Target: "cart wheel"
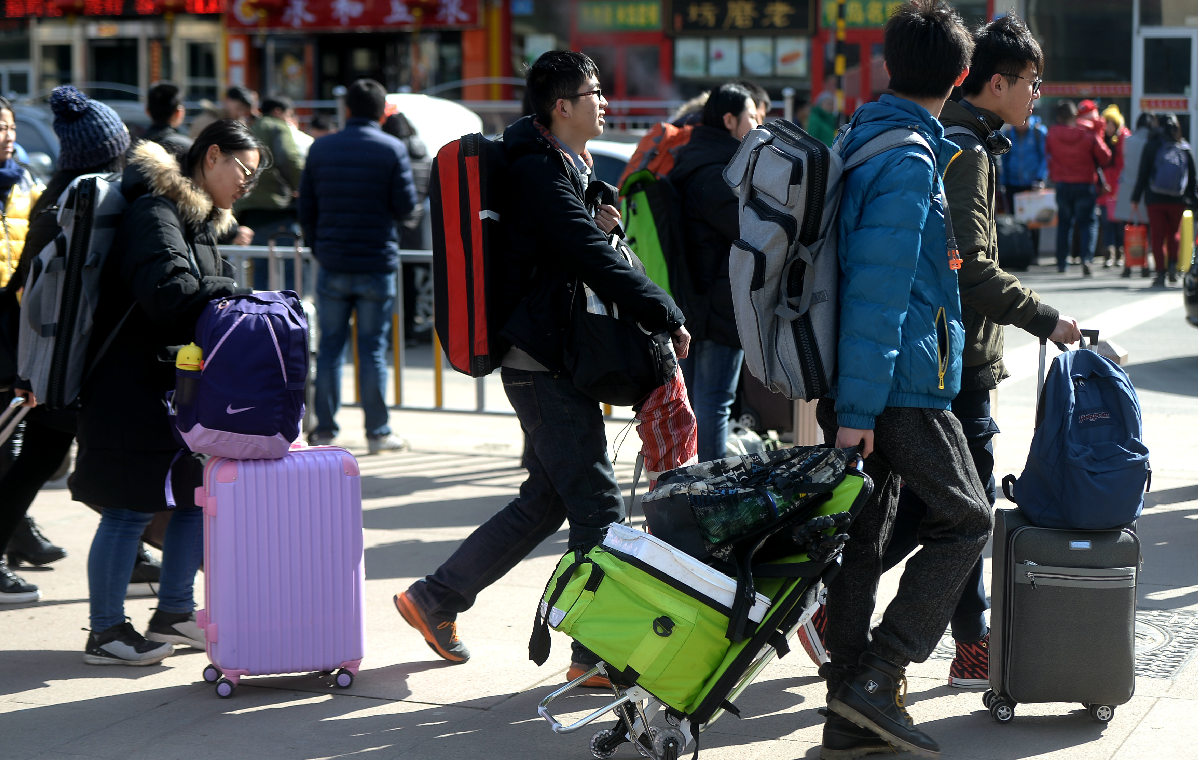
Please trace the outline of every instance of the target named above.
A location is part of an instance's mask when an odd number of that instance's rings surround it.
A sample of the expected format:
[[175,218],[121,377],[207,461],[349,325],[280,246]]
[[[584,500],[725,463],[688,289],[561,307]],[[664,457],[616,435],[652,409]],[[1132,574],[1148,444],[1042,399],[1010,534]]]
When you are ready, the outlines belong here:
[[656,760],[676,760],[681,753],[685,742],[685,737],[678,729],[666,727],[664,728],[651,728],[651,734]]
[[221,671],[211,664],[204,668],[203,673],[203,680],[210,683],[215,683],[222,675]]
[[996,695],[994,691],[989,689],[983,694],[982,699],[983,703],[987,710],[990,708],[992,701]]
[[607,760],[615,755],[618,747],[625,740],[622,736],[612,729],[604,729],[595,733],[591,740],[590,747],[593,757],[597,760]]
[[338,687],[342,689],[347,689],[352,685],[354,678],[353,674],[346,669],[341,669],[336,673],[335,682]]
[[215,689],[217,696],[223,699],[229,698],[233,693],[235,686],[229,679],[221,678],[217,683]]
[[990,711],[991,715],[998,723],[1003,724],[1010,723],[1014,717],[1014,705],[1006,702],[1000,698],[997,697],[991,700]]
[[1113,717],[1115,712],[1115,708],[1111,706],[1094,704],[1088,707],[1089,714],[1094,719],[1104,724],[1109,722]]

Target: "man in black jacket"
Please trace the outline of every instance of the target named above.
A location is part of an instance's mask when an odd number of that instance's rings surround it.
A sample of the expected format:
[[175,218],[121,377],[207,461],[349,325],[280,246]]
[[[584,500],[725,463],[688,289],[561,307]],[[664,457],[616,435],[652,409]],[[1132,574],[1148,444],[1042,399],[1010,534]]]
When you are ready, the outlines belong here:
[[[602,135],[605,107],[594,62],[584,54],[554,50],[541,56],[528,73],[527,87],[536,115],[518,120],[504,132],[512,196],[520,200],[503,213],[511,239],[512,259],[502,266],[516,299],[501,335],[513,344],[502,363],[502,381],[525,435],[523,462],[529,473],[517,498],[472,534],[437,571],[393,598],[399,612],[441,658],[463,663],[470,655],[456,634],[456,616],[473,606],[477,593],[503,576],[569,519],[569,546],[588,549],[601,539],[605,526],[624,517],[623,499],[607,454],[605,430],[599,404],[576,389],[563,364],[563,344],[573,284],[578,278],[652,332],[671,330],[677,355],[686,356],[690,336],[682,325],[684,317],[667,294],[618,256],[604,235],[617,225],[620,213],[611,205],[589,210],[583,198],[592,172],[586,141]],[[575,643],[570,678],[586,673],[598,658]],[[605,686],[607,680],[594,677],[586,685]]]
[[147,95],[146,114],[152,119],[152,124],[143,135],[143,139],[161,144],[174,155],[180,155],[190,149],[192,140],[178,131],[186,116],[182,93],[178,86],[170,82],[157,82],[150,88]]
[[704,106],[702,123],[695,126],[690,140],[679,152],[677,163],[668,176],[680,193],[685,247],[685,260],[692,292],[686,293],[683,303],[694,341],[690,357],[681,363],[698,424],[698,455],[700,462],[724,458],[730,407],[736,393],[743,355],[736,324],[728,268],[730,244],[739,237],[738,198],[721,176],[746,134],[759,123],[759,111],[750,91],[739,83],[727,83],[713,91]]

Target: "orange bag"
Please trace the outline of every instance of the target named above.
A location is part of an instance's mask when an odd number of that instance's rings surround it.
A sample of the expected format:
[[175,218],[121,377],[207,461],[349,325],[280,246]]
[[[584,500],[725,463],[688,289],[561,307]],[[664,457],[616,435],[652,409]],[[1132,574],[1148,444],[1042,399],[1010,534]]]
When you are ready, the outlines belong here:
[[693,128],[689,126],[678,127],[668,123],[658,123],[638,143],[637,147],[627,164],[618,184],[619,191],[623,192],[626,181],[634,173],[648,168],[658,179],[668,174],[673,168],[678,150],[689,142]]
[[1141,267],[1145,266],[1148,246],[1148,226],[1141,224],[1127,224],[1124,228],[1125,267],[1131,267],[1136,266]]

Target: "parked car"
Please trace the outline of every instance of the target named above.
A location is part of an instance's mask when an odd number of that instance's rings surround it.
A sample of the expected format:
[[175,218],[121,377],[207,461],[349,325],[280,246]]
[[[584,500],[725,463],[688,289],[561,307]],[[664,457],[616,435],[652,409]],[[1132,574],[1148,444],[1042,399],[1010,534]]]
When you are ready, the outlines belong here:
[[27,152],[30,171],[44,182],[53,174],[60,151],[59,139],[52,129],[52,115],[47,107],[14,105],[14,118],[17,129],[17,143]]
[[592,157],[596,178],[618,187],[619,179],[636,148],[636,143],[619,142],[608,140],[593,140],[588,142],[587,148]]

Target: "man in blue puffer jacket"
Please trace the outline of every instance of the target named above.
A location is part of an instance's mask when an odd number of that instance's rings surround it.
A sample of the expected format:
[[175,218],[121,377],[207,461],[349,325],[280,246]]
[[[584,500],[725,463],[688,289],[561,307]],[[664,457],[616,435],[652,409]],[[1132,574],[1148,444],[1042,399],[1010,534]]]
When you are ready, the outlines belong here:
[[[974,467],[961,425],[948,409],[960,388],[964,338],[957,278],[960,257],[946,230],[946,210],[942,173],[958,152],[936,119],[954,84],[959,85],[966,75],[974,42],[957,15],[943,0],[917,0],[897,8],[884,29],[884,56],[891,92],[857,110],[840,152],[847,156],[884,132],[898,130],[918,135],[923,144],[906,145],[873,157],[846,176],[838,221],[841,308],[837,385],[816,407],[826,440],[841,448],[860,444],[875,489],[853,526],[840,573],[828,586],[826,641],[832,660],[820,669],[829,686],[829,715],[824,729],[823,758],[856,757],[891,746],[927,757],[938,757],[937,742],[915,728],[903,705],[906,664],[927,660],[948,623],[970,570],[986,544],[992,525],[989,503]],[[929,507],[920,529],[921,550],[908,561],[898,593],[878,626],[869,631],[884,552],[895,517],[900,481],[920,496]]]

